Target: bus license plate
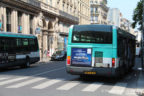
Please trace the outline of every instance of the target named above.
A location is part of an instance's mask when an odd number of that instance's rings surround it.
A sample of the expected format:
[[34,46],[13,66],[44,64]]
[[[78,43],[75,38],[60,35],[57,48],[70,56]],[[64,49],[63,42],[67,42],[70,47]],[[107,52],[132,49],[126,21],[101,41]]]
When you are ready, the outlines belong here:
[[84,74],[89,75],[95,75],[97,73],[95,72],[84,72]]

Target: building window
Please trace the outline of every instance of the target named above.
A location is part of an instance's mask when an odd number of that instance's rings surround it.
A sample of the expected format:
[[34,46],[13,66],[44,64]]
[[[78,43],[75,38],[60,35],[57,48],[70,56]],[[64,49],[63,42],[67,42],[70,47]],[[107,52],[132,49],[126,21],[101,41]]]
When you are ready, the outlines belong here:
[[22,13],[20,12],[18,12],[18,33],[22,33]]
[[96,15],[95,17],[95,23],[99,22],[98,21],[98,17]]
[[97,8],[95,8],[95,13],[97,13]]
[[92,5],[93,1],[91,0],[90,2]]
[[34,16],[30,15],[30,34],[33,34],[33,17]]
[[93,16],[91,16],[91,21],[93,21]]
[[48,0],[46,0],[46,4],[48,4]]
[[52,7],[52,0],[50,0],[50,4]]
[[6,10],[6,14],[7,24],[7,32],[11,32],[11,9],[7,8]]
[[95,8],[91,7],[91,13],[93,13],[94,9]]
[[63,12],[64,10],[64,2],[63,4]]

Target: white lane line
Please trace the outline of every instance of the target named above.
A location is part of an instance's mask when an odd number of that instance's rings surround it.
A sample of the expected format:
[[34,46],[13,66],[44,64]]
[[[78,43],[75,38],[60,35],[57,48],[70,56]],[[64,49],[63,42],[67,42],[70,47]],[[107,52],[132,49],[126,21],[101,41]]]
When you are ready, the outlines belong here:
[[52,79],[54,80],[50,80],[36,86],[32,87],[34,89],[43,89],[55,84],[62,81],[63,80],[57,79]]
[[56,69],[47,71],[33,75],[31,76],[37,76],[45,74],[51,72],[61,70],[66,68],[64,67],[63,67]]
[[103,83],[93,83],[87,86],[87,87],[82,90],[83,91],[89,92],[93,92],[97,90],[98,88],[102,86]]
[[46,78],[34,78],[36,79],[29,80],[16,84],[6,87],[7,88],[18,88],[31,84],[39,81],[44,79]]
[[76,82],[69,82],[71,83],[66,83],[66,84],[56,89],[59,90],[69,90],[74,87],[78,85],[80,83]]
[[124,92],[126,88],[127,84],[128,83],[118,83],[109,91],[108,92],[112,94],[122,95]]
[[0,78],[0,80],[2,80],[9,79],[7,78],[3,77],[5,78]]
[[131,96],[138,96],[136,94],[136,90],[133,86],[133,88],[127,88],[124,95]]
[[13,79],[0,82],[0,85],[3,85],[15,82],[29,78],[27,77],[21,77],[19,78]]

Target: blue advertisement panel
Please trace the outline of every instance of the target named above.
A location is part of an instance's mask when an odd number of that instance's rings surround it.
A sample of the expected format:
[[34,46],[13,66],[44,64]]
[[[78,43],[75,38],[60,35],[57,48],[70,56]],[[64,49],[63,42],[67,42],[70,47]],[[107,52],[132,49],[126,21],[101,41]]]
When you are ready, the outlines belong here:
[[91,66],[92,60],[92,49],[90,48],[72,48],[72,54],[71,61],[72,65],[81,66]]

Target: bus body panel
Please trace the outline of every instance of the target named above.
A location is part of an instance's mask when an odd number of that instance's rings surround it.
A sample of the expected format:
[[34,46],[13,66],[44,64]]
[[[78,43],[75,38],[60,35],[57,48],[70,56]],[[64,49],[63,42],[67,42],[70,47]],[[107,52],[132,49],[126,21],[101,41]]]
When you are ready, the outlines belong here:
[[[81,68],[83,67],[68,66],[67,65],[66,69],[69,74],[76,75],[89,75],[104,76],[109,77],[118,75],[120,72],[119,73],[119,68],[110,68],[96,67],[85,67]],[[85,74],[85,72],[97,72],[94,74]]]
[[[126,70],[128,69],[125,69],[123,65],[126,65],[127,67],[127,64],[124,64],[124,63],[118,55],[118,28],[114,26],[112,26],[112,44],[107,44],[89,43],[80,43],[72,42],[74,27],[75,26],[72,26],[69,31],[69,35],[67,51],[67,56],[70,57],[70,64],[67,64],[66,68],[68,73],[75,75],[92,75],[109,76],[117,76],[122,73],[120,72]],[[77,48],[81,49],[83,48],[92,49],[92,59],[91,66],[82,66],[82,64],[76,66],[76,65],[77,64],[73,65],[73,54],[72,50],[73,48]],[[94,26],[101,26],[101,28],[102,28],[103,25],[88,25],[88,27],[91,26],[94,28]],[[86,30],[90,28],[86,28],[87,26],[85,28]],[[101,30],[105,30],[105,29],[99,29]],[[82,59],[78,60],[81,61],[81,60]],[[82,26],[84,25],[79,25]],[[79,29],[82,30],[84,29]],[[80,54],[82,53],[77,53]],[[94,72],[95,74],[92,73]],[[86,74],[89,73],[91,74]],[[96,30],[95,28],[94,30]],[[79,30],[78,32],[80,32]],[[125,38],[127,38],[126,36]],[[98,54],[100,55],[97,55]],[[85,73],[86,72],[88,73]]]
[[[6,32],[2,32],[1,34],[0,32],[0,48],[3,48],[1,49],[0,50],[0,68],[3,68],[15,66],[20,66],[26,64],[26,59],[29,59],[29,63],[31,64],[39,61],[40,59],[40,57],[38,45],[38,41],[36,36],[32,35],[17,34],[13,33]],[[27,45],[22,45],[25,44]],[[24,41],[25,40],[27,41]]]

